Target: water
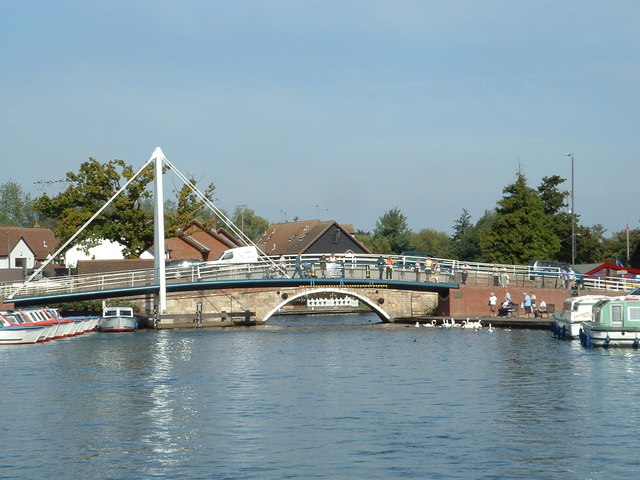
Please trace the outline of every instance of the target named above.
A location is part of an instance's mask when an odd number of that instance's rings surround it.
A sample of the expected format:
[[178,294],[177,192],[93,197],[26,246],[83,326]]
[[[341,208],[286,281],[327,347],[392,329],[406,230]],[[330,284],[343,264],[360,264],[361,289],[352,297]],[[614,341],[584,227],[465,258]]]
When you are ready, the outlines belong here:
[[[96,334],[31,346],[1,347],[3,420],[1,424],[0,478],[129,479],[133,478],[192,479],[555,479],[638,478],[639,387],[636,379],[640,352],[631,350],[583,350],[577,342],[555,341],[547,331],[469,331],[376,325],[341,327],[335,317],[328,318],[329,326],[318,326],[319,319],[287,318],[282,321],[292,326],[272,326],[261,329],[137,332],[130,334]],[[375,318],[358,316],[358,323],[376,322]]]

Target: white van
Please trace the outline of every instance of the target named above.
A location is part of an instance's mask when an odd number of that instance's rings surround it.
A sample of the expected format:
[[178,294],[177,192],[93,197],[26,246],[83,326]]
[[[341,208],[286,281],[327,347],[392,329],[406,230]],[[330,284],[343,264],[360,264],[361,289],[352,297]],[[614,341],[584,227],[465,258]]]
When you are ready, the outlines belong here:
[[259,257],[256,247],[252,246],[246,246],[242,247],[239,247],[226,250],[216,260],[210,263],[217,264],[240,263],[249,263],[258,261]]

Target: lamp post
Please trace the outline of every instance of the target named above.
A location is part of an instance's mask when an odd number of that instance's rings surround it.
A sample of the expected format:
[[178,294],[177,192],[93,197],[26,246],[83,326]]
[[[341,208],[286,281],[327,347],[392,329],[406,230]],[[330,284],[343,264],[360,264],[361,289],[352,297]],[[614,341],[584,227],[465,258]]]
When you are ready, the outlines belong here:
[[574,156],[572,153],[568,153],[565,155],[571,158],[571,209],[572,229],[571,236],[572,258],[572,267],[576,266],[575,265],[576,243],[575,242],[575,217],[574,194]]

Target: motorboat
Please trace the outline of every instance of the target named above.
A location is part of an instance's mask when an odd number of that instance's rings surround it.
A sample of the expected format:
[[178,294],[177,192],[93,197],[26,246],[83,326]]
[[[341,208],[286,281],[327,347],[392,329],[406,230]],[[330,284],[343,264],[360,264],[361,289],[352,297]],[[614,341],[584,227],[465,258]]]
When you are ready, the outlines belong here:
[[46,327],[42,325],[37,325],[30,322],[19,321],[9,312],[4,311],[0,313],[0,345],[31,344],[37,343],[43,334]]
[[640,296],[626,296],[600,300],[593,305],[592,319],[582,323],[580,338],[582,345],[586,347],[595,346],[631,346],[637,349],[640,345]]
[[568,298],[564,301],[562,312],[555,312],[553,315],[552,330],[555,337],[571,339],[578,338],[582,323],[591,320],[592,316],[592,308],[594,304],[601,300],[610,298],[602,295],[586,295],[584,296],[577,296]]
[[137,327],[137,320],[131,307],[104,307],[102,316],[98,322],[97,330],[101,332],[129,332],[134,331]]

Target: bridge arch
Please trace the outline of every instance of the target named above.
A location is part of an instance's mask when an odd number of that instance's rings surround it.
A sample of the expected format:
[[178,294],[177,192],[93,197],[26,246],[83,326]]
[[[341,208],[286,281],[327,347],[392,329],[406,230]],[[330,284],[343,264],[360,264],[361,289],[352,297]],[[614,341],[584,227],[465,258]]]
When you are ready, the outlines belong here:
[[337,293],[358,299],[370,307],[374,313],[376,313],[383,322],[388,323],[391,321],[391,316],[374,301],[366,296],[349,290],[337,288],[325,288],[321,287],[311,290],[307,290],[288,297],[274,308],[268,312],[262,321],[266,324],[267,320],[283,307],[294,300],[308,295],[311,293]]

